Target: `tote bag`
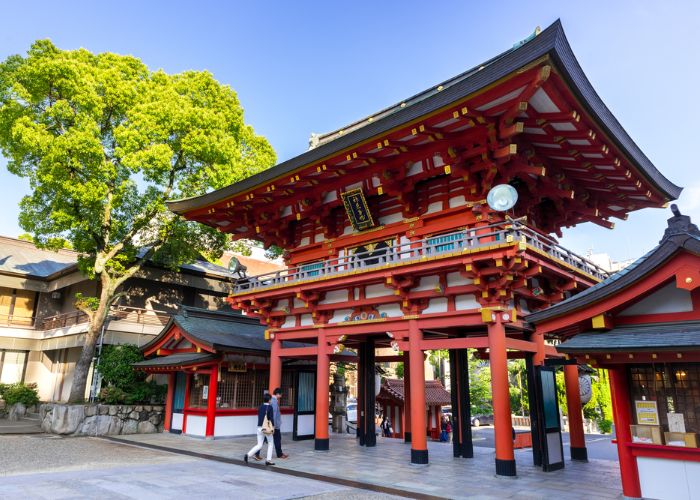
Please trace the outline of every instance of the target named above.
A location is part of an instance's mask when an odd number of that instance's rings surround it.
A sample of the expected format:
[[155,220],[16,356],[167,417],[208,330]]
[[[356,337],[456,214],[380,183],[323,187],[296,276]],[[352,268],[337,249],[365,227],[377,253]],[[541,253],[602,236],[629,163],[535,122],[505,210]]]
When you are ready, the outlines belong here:
[[268,435],[269,435],[273,434],[275,429],[273,423],[268,419],[267,414],[264,417],[262,425],[262,433]]

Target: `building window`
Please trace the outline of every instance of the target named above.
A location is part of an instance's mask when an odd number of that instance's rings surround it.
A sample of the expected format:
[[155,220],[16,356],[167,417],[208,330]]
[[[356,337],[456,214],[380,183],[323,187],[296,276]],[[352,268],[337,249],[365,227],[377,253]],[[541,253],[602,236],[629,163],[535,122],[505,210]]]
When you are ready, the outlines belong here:
[[0,350],[0,383],[6,384],[10,384],[19,382],[23,382],[26,370],[28,351],[4,350]]
[[34,313],[37,293],[33,291],[0,287],[0,325],[13,326],[33,326],[34,322]]
[[194,374],[190,380],[190,387],[188,404],[190,408],[207,408],[209,392],[209,375],[199,374]]
[[656,401],[660,421],[664,431],[668,431],[668,412],[683,413],[686,432],[700,432],[700,363],[659,363],[650,365],[634,365],[629,368],[630,382],[631,404],[638,400]]
[[[269,379],[269,372],[265,370],[250,370],[243,372],[229,372],[224,367],[221,372],[217,392],[217,407],[224,409],[255,409],[261,404],[264,391],[268,389]],[[284,372],[282,379],[282,394],[281,407],[293,407],[294,396],[293,391],[293,372]]]

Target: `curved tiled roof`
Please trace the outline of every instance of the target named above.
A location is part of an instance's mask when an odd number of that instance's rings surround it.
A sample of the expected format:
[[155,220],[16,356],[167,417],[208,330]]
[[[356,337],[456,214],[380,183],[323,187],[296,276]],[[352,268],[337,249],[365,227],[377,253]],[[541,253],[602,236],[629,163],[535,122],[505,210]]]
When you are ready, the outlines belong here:
[[214,204],[274,180],[313,163],[438,110],[467,97],[494,83],[544,56],[550,56],[575,95],[591,116],[630,159],[642,176],[646,177],[667,199],[676,199],[682,190],[662,175],[634,142],[600,98],[583,72],[566,38],[561,22],[558,20],[537,36],[465,72],[378,113],[372,121],[360,126],[358,122],[350,125],[347,133],[331,133],[333,139],[327,140],[329,134],[325,134],[320,145],[273,167],[227,187],[196,197],[167,202],[169,209],[179,214]]
[[[451,405],[451,395],[442,385],[439,380],[425,380],[425,389],[426,405],[431,406]],[[383,396],[404,402],[404,381],[401,379],[385,379],[382,381],[379,399]]]

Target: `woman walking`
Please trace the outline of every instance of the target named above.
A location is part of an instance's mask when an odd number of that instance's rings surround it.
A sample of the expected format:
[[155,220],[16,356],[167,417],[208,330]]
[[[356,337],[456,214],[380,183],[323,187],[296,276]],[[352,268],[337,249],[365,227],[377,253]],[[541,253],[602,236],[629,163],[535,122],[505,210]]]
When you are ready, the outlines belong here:
[[272,453],[274,446],[272,437],[275,428],[274,413],[270,403],[271,395],[267,392],[263,397],[263,401],[258,410],[257,435],[257,443],[244,457],[244,461],[248,463],[249,458],[255,455],[262,448],[265,437],[268,437],[268,443],[266,465],[276,465],[272,461]]

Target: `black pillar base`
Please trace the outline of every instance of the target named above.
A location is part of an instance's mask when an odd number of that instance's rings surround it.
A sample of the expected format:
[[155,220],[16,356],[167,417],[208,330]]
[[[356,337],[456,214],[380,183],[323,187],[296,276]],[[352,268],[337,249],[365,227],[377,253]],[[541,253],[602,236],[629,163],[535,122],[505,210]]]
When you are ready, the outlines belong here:
[[411,432],[405,432],[404,435],[404,442],[407,443],[411,443],[412,439],[412,437]]
[[429,463],[428,450],[419,450],[411,449],[411,463],[419,465],[425,465]]
[[586,447],[570,447],[571,457],[572,460],[588,462],[587,451]]
[[327,438],[323,439],[319,438],[315,438],[315,442],[314,449],[317,451],[328,451],[329,449],[329,439]]
[[496,458],[495,460],[496,470],[496,474],[500,476],[507,476],[512,477],[516,476],[516,464],[515,460],[503,460]]

